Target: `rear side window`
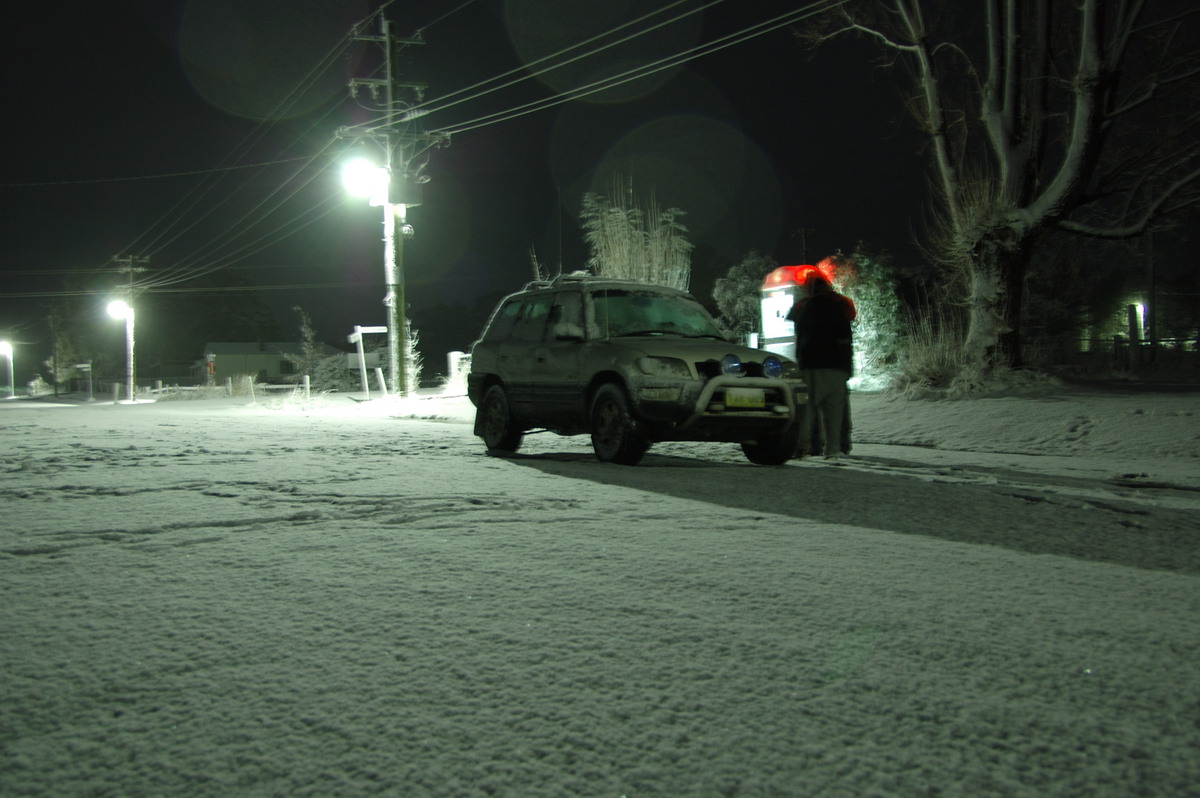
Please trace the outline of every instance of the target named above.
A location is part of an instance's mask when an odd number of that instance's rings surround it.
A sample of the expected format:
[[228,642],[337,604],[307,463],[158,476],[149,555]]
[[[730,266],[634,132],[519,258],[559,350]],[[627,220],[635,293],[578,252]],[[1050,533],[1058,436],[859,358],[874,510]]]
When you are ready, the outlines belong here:
[[539,341],[543,339],[553,297],[551,293],[525,299],[521,312],[514,325],[510,336],[511,340],[530,341]]
[[508,338],[518,318],[524,302],[519,298],[513,298],[503,304],[495,313],[483,337],[484,341],[502,341]]
[[582,297],[578,292],[563,292],[557,295],[552,308],[550,321],[553,326],[555,336],[560,339],[571,339],[582,340],[584,336],[584,321]]

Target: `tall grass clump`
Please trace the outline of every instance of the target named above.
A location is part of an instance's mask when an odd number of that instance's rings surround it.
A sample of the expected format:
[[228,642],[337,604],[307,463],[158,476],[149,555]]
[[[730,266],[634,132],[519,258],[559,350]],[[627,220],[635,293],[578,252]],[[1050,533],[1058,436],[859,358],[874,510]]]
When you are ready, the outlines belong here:
[[963,373],[963,349],[966,339],[966,320],[955,314],[941,317],[927,310],[921,313],[910,313],[899,349],[896,367],[887,391],[905,398],[923,398],[935,395],[950,395],[969,392]]

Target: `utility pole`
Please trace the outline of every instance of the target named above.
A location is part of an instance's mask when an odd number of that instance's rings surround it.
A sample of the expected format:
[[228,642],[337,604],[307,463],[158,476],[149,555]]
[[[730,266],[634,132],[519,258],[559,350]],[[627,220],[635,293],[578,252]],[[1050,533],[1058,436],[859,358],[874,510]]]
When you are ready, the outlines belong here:
[[134,354],[134,303],[133,299],[134,289],[134,275],[146,271],[148,267],[149,257],[113,257],[113,262],[117,265],[116,272],[128,275],[128,283],[125,289],[127,313],[124,318],[126,327],[126,375],[127,397],[130,402],[134,402],[136,395],[136,374]]
[[817,232],[813,229],[801,227],[796,230],[793,234],[794,237],[798,237],[800,240],[802,259],[802,264],[810,264],[809,253],[807,242],[807,238],[808,234]]
[[115,272],[127,275],[128,282],[125,288],[127,295],[127,299],[131,301],[133,297],[133,289],[134,275],[147,271],[149,262],[149,257],[135,257],[131,256],[119,257],[114,256],[112,260],[116,267]]
[[404,112],[400,105],[400,95],[405,89],[413,92],[418,103],[422,100],[426,84],[400,81],[396,61],[397,48],[425,44],[420,32],[408,39],[394,36],[391,23],[380,13],[380,35],[365,34],[356,26],[351,32],[351,40],[377,43],[382,47],[384,56],[384,78],[352,79],[349,84],[353,96],[365,85],[377,100],[382,89],[384,113],[384,123],[365,130],[343,128],[338,131],[338,138],[374,139],[384,150],[384,168],[388,176],[387,196],[382,200],[383,214],[384,265],[386,289],[384,304],[387,310],[389,389],[395,395],[402,395],[408,391],[407,367],[409,343],[405,290],[403,239],[413,235],[413,228],[407,221],[407,208],[421,204],[420,184],[429,178],[417,175],[412,168],[412,160],[416,154],[416,145],[423,142],[431,146],[444,146],[449,140],[447,135],[400,132],[395,127],[400,123],[407,123],[420,114]]
[[1156,365],[1158,349],[1158,332],[1157,315],[1158,305],[1156,276],[1156,268],[1153,229],[1147,235],[1149,254],[1147,261],[1148,265],[1148,299],[1146,305],[1146,324],[1150,346],[1149,355],[1149,361],[1152,367]]
[[47,318],[50,328],[52,344],[52,351],[51,364],[54,393],[56,399],[59,395],[58,347],[57,324],[53,310]]

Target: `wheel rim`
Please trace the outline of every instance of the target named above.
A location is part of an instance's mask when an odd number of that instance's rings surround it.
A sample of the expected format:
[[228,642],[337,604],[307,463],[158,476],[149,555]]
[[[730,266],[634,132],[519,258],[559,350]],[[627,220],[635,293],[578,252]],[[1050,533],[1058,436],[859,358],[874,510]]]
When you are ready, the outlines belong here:
[[485,443],[490,446],[497,445],[505,433],[507,418],[506,406],[500,397],[493,394],[487,399],[484,421]]
[[604,398],[597,406],[596,415],[595,433],[597,446],[604,451],[611,452],[619,445],[620,437],[620,427],[619,414],[615,402],[608,398]]

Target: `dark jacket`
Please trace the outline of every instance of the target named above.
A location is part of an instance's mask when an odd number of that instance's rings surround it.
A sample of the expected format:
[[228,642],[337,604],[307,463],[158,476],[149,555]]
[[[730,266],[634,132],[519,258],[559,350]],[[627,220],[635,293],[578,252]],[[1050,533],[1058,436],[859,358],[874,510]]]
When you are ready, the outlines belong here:
[[815,292],[812,297],[797,303],[787,317],[795,322],[796,344],[796,357],[802,369],[836,369],[846,372],[848,378],[853,372],[853,359],[850,322],[857,314],[851,299],[830,290]]

